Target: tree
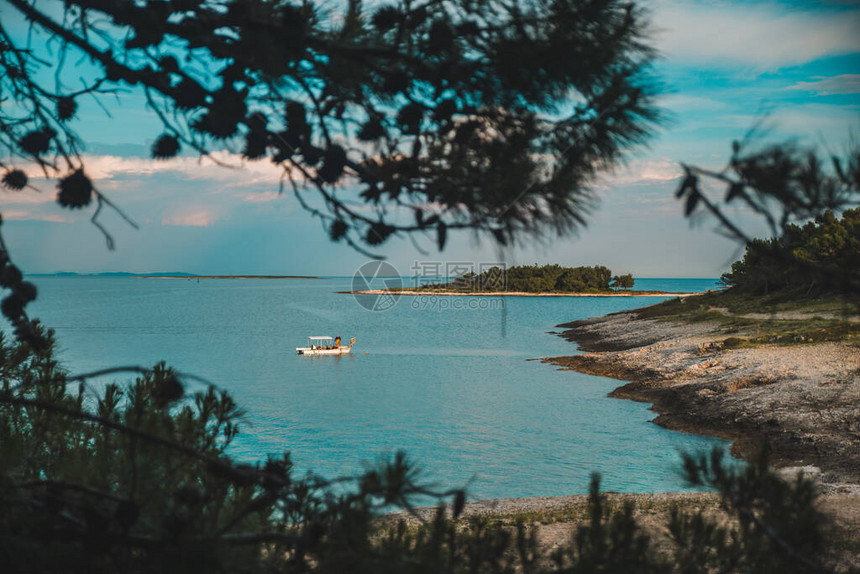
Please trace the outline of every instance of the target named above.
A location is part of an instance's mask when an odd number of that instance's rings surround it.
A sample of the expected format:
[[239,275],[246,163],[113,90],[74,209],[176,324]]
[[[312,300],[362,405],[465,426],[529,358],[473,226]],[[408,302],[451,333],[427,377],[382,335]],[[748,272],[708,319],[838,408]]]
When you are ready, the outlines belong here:
[[[675,196],[684,202],[684,215],[689,218],[702,211],[709,213],[718,220],[721,233],[749,244],[753,238],[725,213],[730,204],[744,205],[764,220],[772,237],[783,238],[790,225],[805,222],[823,215],[827,211],[837,212],[860,205],[860,144],[855,143],[849,147],[842,158],[835,154],[823,160],[814,149],[800,147],[795,143],[768,144],[761,148],[754,147],[758,129],[754,128],[744,139],[732,143],[732,154],[726,167],[720,171],[682,164],[684,174]],[[712,198],[702,183],[709,180],[725,186],[726,191],[722,199]]]
[[556,284],[557,290],[577,293],[585,291],[587,287],[583,279],[583,275],[580,270],[574,269],[566,269],[558,278]]
[[[332,240],[376,247],[394,234],[431,230],[443,249],[449,229],[472,228],[506,244],[526,234],[569,231],[582,224],[593,198],[590,185],[598,173],[616,164],[625,150],[643,141],[657,118],[648,70],[654,52],[646,45],[646,22],[641,8],[624,1],[553,0],[548,2],[505,0],[471,2],[398,0],[371,8],[352,0],[337,10],[306,1],[250,0],[176,1],[75,0],[50,2],[8,0],[6,8],[29,21],[28,34],[0,25],[0,92],[8,99],[0,111],[0,142],[10,153],[0,164],[6,189],[22,190],[29,178],[14,162],[27,159],[58,181],[58,202],[71,210],[97,203],[93,220],[98,226],[100,209],[114,204],[88,178],[73,121],[80,101],[130,87],[141,92],[166,131],[152,146],[152,157],[168,159],[185,147],[201,155],[214,148],[235,150],[248,161],[268,160],[278,164],[304,207],[326,221]],[[53,49],[47,60],[27,42],[34,34]],[[85,79],[65,64],[84,58],[93,70]],[[317,202],[305,197],[310,189],[318,194]]]
[[[743,243],[747,250],[744,260],[735,264],[726,278],[729,284],[744,282],[749,290],[761,292],[786,286],[788,280],[798,287],[815,285],[830,292],[856,293],[860,286],[856,273],[856,249],[851,243],[856,236],[856,209],[860,204],[860,145],[854,142],[842,157],[834,154],[824,161],[814,149],[803,148],[794,143],[771,144],[757,150],[753,144],[757,130],[753,129],[744,140],[733,142],[731,157],[725,169],[718,171],[682,164],[684,175],[676,193],[677,198],[684,201],[684,215],[691,218],[705,212],[717,219],[719,232]],[[726,213],[731,204],[744,206],[763,220],[769,229],[770,238],[756,240]],[[715,198],[704,183],[709,181],[725,186],[723,199]],[[836,224],[836,214],[845,211],[846,218],[842,224]],[[840,252],[839,261],[831,255],[834,250]],[[832,228],[839,229],[836,237],[829,232]],[[808,243],[810,236],[817,236],[812,245]]]
[[828,211],[803,226],[791,225],[786,226],[784,239],[754,239],[747,246],[743,258],[733,264],[730,271],[722,276],[722,283],[744,292],[758,294],[785,292],[812,294],[834,293],[855,294],[860,292],[860,208],[846,210],[840,218]]
[[611,272],[608,268],[602,266],[588,267],[563,267],[557,264],[514,266],[503,269],[494,267],[478,275],[468,274],[450,283],[438,285],[426,285],[426,289],[441,288],[463,289],[470,286],[485,291],[515,291],[542,293],[559,291],[576,292],[608,290]]
[[612,282],[611,287],[618,289],[620,288],[625,289],[632,289],[634,285],[634,279],[632,274],[624,274],[626,275],[615,276],[612,278]]
[[[0,509],[0,555],[10,572],[86,571],[91,572],[264,572],[343,571],[343,566],[373,572],[375,563],[393,565],[410,549],[407,544],[385,546],[390,556],[370,545],[371,519],[379,510],[394,504],[402,506],[416,494],[434,494],[417,486],[414,470],[401,453],[386,465],[354,479],[354,488],[334,490],[334,484],[318,477],[295,477],[288,454],[252,464],[240,463],[225,453],[238,431],[239,409],[228,394],[204,385],[200,392],[187,392],[188,380],[162,364],[137,371],[138,378],[129,386],[109,385],[99,393],[90,382],[102,372],[71,376],[53,360],[53,335],[44,333],[47,346],[37,351],[25,343],[12,345],[0,334]],[[121,375],[130,369],[112,369],[107,374]],[[451,491],[455,504],[463,494]]]

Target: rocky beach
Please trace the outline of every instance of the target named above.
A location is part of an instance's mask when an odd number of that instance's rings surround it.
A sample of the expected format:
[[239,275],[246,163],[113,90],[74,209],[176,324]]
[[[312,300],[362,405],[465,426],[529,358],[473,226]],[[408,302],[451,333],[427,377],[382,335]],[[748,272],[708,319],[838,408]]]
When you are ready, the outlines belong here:
[[703,322],[693,323],[640,317],[636,310],[559,325],[567,330],[560,335],[578,344],[582,354],[543,359],[562,368],[629,381],[612,392],[613,397],[651,402],[658,415],[654,422],[668,428],[732,439],[732,454],[741,458],[750,457],[763,442],[769,446],[772,462],[779,467],[802,467],[821,475],[821,482],[860,493],[860,350],[855,343],[843,341],[771,345],[731,348],[741,337],[728,338],[719,323]]
[[[860,564],[860,355],[856,340],[818,342],[804,338],[795,344],[736,345],[757,335],[755,328],[728,328],[719,321],[694,322],[642,316],[642,308],[560,325],[559,335],[578,345],[578,354],[541,359],[558,367],[624,381],[609,396],[653,403],[656,424],[676,430],[732,439],[731,453],[740,458],[751,458],[762,445],[767,443],[771,461],[786,478],[802,473],[819,484],[818,510],[828,517],[835,549],[827,561],[834,572],[856,572]],[[587,522],[587,495],[484,500],[466,503],[463,514],[466,519],[484,518],[512,526],[520,521],[535,528],[538,544],[548,552],[568,543],[578,528]],[[660,552],[667,552],[671,544],[664,520],[671,510],[717,512],[721,504],[718,493],[682,493],[632,494],[606,493],[606,503],[613,508],[632,502],[635,515]],[[790,312],[781,314],[749,312],[742,317],[748,321],[801,321],[819,319],[856,324],[860,316]],[[393,515],[415,522],[432,518],[434,508]],[[732,314],[726,309],[716,309],[719,314]]]

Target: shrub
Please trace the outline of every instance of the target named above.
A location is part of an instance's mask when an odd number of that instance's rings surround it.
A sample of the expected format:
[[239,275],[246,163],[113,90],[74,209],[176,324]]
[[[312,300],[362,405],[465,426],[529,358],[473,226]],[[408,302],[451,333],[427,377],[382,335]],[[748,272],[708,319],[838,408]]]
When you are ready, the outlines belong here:
[[748,244],[743,258],[733,264],[730,271],[722,276],[722,282],[741,291],[757,294],[767,294],[785,291],[803,291],[809,293],[860,293],[860,208],[846,210],[840,219],[830,211],[803,226],[788,225],[784,239],[755,239]]

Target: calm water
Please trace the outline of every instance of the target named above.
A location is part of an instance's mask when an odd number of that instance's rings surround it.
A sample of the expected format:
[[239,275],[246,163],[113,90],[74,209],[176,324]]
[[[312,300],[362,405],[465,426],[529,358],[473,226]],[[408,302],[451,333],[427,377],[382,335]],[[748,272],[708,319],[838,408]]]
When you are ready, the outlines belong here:
[[[460,309],[443,308],[441,303],[405,297],[385,312],[367,312],[352,296],[333,293],[350,287],[350,278],[307,280],[218,280],[36,277],[40,295],[31,312],[56,330],[63,360],[72,372],[128,364],[149,365],[163,359],[179,370],[200,375],[231,391],[248,414],[233,454],[251,461],[289,449],[299,469],[331,477],[351,473],[401,448],[424,470],[425,479],[447,487],[467,484],[474,498],[562,495],[586,492],[590,473],[600,471],[606,489],[629,492],[673,491],[685,487],[678,473],[678,450],[708,449],[724,441],[669,431],[648,422],[655,416],[643,403],[606,398],[618,381],[566,371],[528,359],[575,353],[575,346],[550,333],[556,324],[653,303],[662,298],[458,298]],[[300,357],[294,351],[309,335],[356,336],[353,357]],[[698,292],[715,286],[713,280],[637,279],[637,288]]]

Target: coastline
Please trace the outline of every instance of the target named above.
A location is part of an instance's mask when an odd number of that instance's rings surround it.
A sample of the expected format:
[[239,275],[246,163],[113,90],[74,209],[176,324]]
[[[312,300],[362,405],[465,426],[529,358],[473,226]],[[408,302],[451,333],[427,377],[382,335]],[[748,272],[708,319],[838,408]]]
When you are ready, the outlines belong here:
[[559,335],[577,344],[582,354],[541,359],[560,368],[627,381],[609,394],[613,397],[653,403],[651,409],[659,414],[653,422],[670,429],[725,438],[732,441],[731,454],[748,459],[765,440],[769,445],[772,463],[778,467],[804,467],[835,488],[860,495],[860,354],[855,344],[840,342],[788,345],[765,345],[743,348],[724,348],[721,342],[727,336],[714,322],[684,323],[669,320],[639,318],[635,310],[559,325],[566,330]]
[[545,292],[539,293],[509,291],[501,292],[472,292],[398,289],[376,289],[372,290],[339,291],[338,294],[387,295],[418,296],[443,296],[488,297],[688,297],[699,293],[687,293],[652,291],[610,292],[586,293]]
[[[860,354],[855,343],[833,342],[796,345],[771,345],[726,349],[720,344],[726,337],[718,325],[640,318],[635,310],[559,325],[566,330],[559,335],[578,345],[579,354],[541,359],[561,368],[625,381],[608,396],[652,403],[651,409],[658,413],[655,423],[674,430],[720,437],[733,441],[731,452],[742,459],[754,454],[762,439],[769,441],[772,463],[786,479],[801,473],[816,480],[820,495],[816,507],[830,519],[834,547],[828,563],[837,572],[852,572],[860,562],[860,430]],[[486,519],[513,529],[519,523],[534,527],[538,546],[549,552],[565,544],[587,520],[588,495],[487,499],[466,502],[461,520]],[[722,504],[716,492],[680,492],[629,494],[605,492],[606,501],[612,508],[632,502],[634,516],[655,544],[655,550],[671,559],[665,521],[672,509],[712,513]],[[382,518],[416,524],[433,518],[436,508],[418,508],[412,513],[398,512]]]

